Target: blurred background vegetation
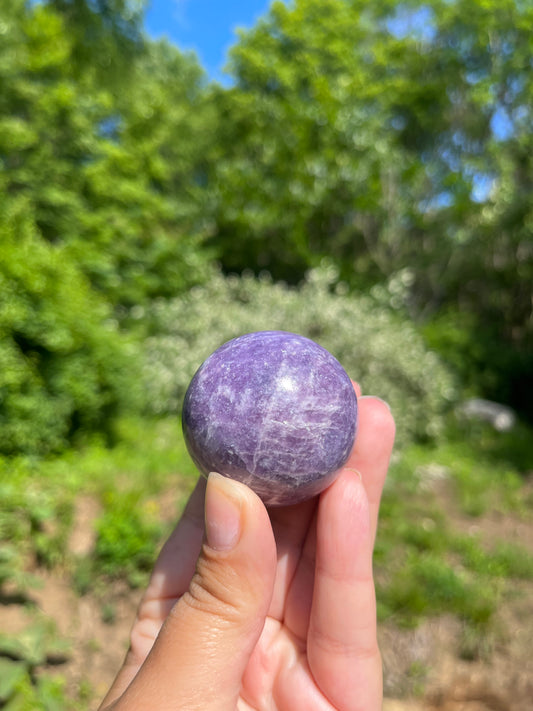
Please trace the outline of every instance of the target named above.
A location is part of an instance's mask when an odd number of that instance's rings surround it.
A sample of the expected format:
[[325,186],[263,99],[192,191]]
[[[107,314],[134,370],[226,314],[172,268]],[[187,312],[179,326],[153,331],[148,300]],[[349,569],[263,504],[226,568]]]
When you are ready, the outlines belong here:
[[[476,516],[497,505],[527,516],[533,503],[520,493],[532,466],[530,441],[533,412],[533,4],[522,0],[299,0],[275,3],[254,28],[241,33],[229,56],[229,86],[209,82],[195,56],[144,34],[142,0],[0,0],[0,539],[0,583],[26,589],[29,563],[66,566],[81,595],[102,580],[123,575],[134,585],[145,579],[163,531],[152,509],[141,502],[169,487],[169,475],[179,471],[185,492],[195,475],[179,440],[178,418],[183,392],[196,367],[223,341],[247,331],[280,327],[310,336],[332,351],[364,389],[390,401],[398,423],[398,445],[376,561],[389,571],[381,592],[381,613],[413,622],[421,614],[447,609],[478,629],[489,620],[500,598],[487,582],[493,576],[531,578],[533,565],[524,551],[509,547],[491,551],[450,531],[436,508],[425,534],[407,523],[423,470],[439,455],[455,481],[463,512]],[[33,674],[48,658],[18,650],[0,638],[0,660],[10,683],[0,684],[0,707],[64,709],[61,684]],[[520,421],[511,434],[496,434],[484,425],[458,426],[453,408],[472,395],[499,401],[516,410]],[[87,560],[68,560],[68,537],[80,491],[100,498],[96,547]],[[443,549],[452,550],[463,571],[457,574],[441,561]]]

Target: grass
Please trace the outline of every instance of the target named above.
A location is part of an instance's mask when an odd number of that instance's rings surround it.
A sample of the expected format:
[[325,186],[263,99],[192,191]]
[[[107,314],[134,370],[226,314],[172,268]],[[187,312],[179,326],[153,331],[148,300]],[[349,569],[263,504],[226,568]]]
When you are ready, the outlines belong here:
[[[62,456],[42,461],[26,458],[12,460],[0,459],[0,495],[3,505],[0,515],[0,538],[9,545],[0,558],[0,576],[5,580],[11,569],[15,575],[14,558],[35,556],[37,563],[50,567],[64,563],[73,520],[74,503],[80,495],[90,495],[99,501],[102,513],[97,525],[98,536],[97,557],[104,573],[122,573],[121,563],[133,554],[135,566],[147,567],[145,557],[139,552],[140,538],[152,544],[163,533],[157,523],[157,509],[152,502],[163,490],[174,486],[185,498],[197,475],[183,444],[178,422],[173,418],[159,420],[125,420],[120,423],[120,443],[110,449],[98,441],[85,442],[78,450],[70,450]],[[9,559],[2,568],[2,557]]]
[[[497,610],[515,580],[533,580],[533,555],[523,545],[505,540],[489,542],[458,525],[458,520],[477,522],[493,512],[530,521],[533,503],[522,475],[532,468],[529,462],[531,431],[522,426],[515,432],[497,435],[486,427],[476,427],[460,432],[451,427],[447,439],[436,447],[411,445],[395,456],[383,497],[380,526],[375,553],[379,618],[412,628],[431,615],[452,614],[465,623],[461,654],[468,659],[479,655]],[[186,451],[176,418],[155,420],[123,420],[119,425],[116,446],[108,447],[98,440],[86,441],[59,457],[43,461],[30,459],[0,460],[0,581],[5,601],[31,599],[31,586],[38,583],[31,570],[38,566],[60,570],[70,578],[79,595],[95,593],[102,601],[102,619],[112,626],[116,611],[105,593],[117,578],[134,587],[144,585],[160,545],[172,522],[162,522],[158,498],[175,486],[179,510],[198,475]],[[0,708],[87,709],[90,691],[84,687],[83,698],[71,699],[65,693],[60,676],[48,674],[47,653],[64,642],[53,628],[43,628],[43,621],[28,603],[29,619],[26,635],[29,645],[8,648],[14,641],[0,640]],[[100,514],[95,522],[95,544],[88,555],[72,556],[68,544],[74,522],[76,500],[83,495],[97,500]],[[423,685],[424,669],[412,669],[417,685]]]
[[531,433],[523,426],[511,433],[496,433],[485,426],[474,426],[466,433],[450,427],[447,439],[436,447],[412,445],[403,451],[392,465],[382,503],[380,530],[376,546],[375,561],[378,583],[378,611],[381,620],[390,619],[402,626],[414,627],[427,616],[450,613],[462,620],[465,627],[465,657],[475,657],[491,627],[500,602],[511,591],[513,580],[533,580],[533,557],[531,549],[515,542],[497,541],[491,545],[470,530],[485,516],[511,516],[516,519],[531,520],[533,505],[523,477],[530,467]]
[[[126,580],[132,588],[145,584],[161,543],[172,523],[165,524],[160,520],[157,497],[173,486],[177,490],[178,509],[185,500],[197,476],[183,444],[179,424],[175,418],[157,420],[124,420],[119,423],[116,446],[110,448],[97,440],[86,441],[59,457],[42,460],[27,458],[0,460],[0,603],[24,602],[28,617],[27,627],[18,636],[0,635],[0,708],[52,711],[87,709],[92,696],[85,682],[76,700],[66,694],[61,676],[48,670],[54,652],[60,649],[68,656],[63,640],[55,628],[46,622],[31,602],[31,590],[39,584],[38,577],[28,571],[41,567],[60,570],[62,575],[70,576],[73,587],[80,595],[92,592],[102,600],[102,619],[112,625],[115,613],[113,605],[106,600],[106,590],[116,578]],[[82,557],[71,556],[68,544],[74,522],[75,503],[79,496],[90,496],[98,501],[100,513],[95,523],[95,546],[89,555]]]

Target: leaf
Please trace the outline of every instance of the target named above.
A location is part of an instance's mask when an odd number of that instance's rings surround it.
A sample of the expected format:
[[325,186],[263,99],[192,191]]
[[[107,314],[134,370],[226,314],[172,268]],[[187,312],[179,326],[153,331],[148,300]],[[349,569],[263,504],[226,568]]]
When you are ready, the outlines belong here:
[[23,661],[15,661],[4,657],[0,657],[0,704],[6,703],[15,692],[17,687],[27,674],[28,670],[28,665]]
[[0,634],[0,655],[22,662],[30,667],[40,666],[50,661],[57,663],[63,661],[67,658],[69,646],[68,642],[57,637],[57,633],[53,621],[46,619],[37,619],[14,637],[10,635]]

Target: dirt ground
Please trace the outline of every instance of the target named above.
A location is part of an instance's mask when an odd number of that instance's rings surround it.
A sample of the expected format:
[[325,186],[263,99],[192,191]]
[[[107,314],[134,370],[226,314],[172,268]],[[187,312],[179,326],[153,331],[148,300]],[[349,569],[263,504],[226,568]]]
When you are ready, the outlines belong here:
[[[383,660],[385,697],[383,711],[533,711],[533,583],[521,583],[513,586],[513,593],[498,612],[494,629],[478,657],[472,660],[464,659],[464,630],[456,619],[445,616],[428,620],[414,630],[399,629],[390,623],[380,627],[380,644]],[[41,586],[30,594],[44,616],[54,621],[60,635],[70,641],[71,651],[52,669],[66,678],[68,692],[75,698],[81,685],[90,685],[93,691],[92,708],[96,708],[119,668],[127,647],[129,632],[142,591],[131,591],[126,585],[117,584],[103,595],[88,594],[80,597],[59,574],[36,570]],[[476,531],[524,544],[533,543],[533,524],[489,515],[475,521]],[[79,555],[89,552],[94,542],[92,522],[98,514],[98,506],[88,498],[78,502],[74,532],[70,544],[72,552]],[[7,634],[18,634],[28,623],[27,609],[14,597],[0,605],[0,629]],[[469,520],[457,518],[455,525],[468,529],[473,523]],[[172,501],[165,500],[164,509],[172,516]]]

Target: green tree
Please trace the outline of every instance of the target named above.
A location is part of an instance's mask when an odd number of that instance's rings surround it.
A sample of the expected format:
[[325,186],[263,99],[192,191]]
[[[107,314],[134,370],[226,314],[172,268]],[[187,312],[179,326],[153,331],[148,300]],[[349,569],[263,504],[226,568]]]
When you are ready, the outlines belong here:
[[[515,0],[430,0],[424,3],[392,0],[298,0],[290,5],[274,1],[269,13],[252,29],[242,34],[231,55],[230,67],[236,86],[221,93],[220,158],[213,170],[218,194],[216,241],[226,270],[269,269],[275,277],[295,282],[325,255],[336,259],[343,278],[356,287],[366,288],[380,282],[403,287],[391,299],[404,302],[413,317],[425,323],[444,313],[476,334],[462,354],[465,360],[485,364],[487,392],[496,397],[511,396],[513,372],[519,373],[517,390],[531,364],[532,345],[533,223],[531,214],[533,55],[533,5]],[[483,340],[481,350],[473,339]]]
[[89,70],[100,85],[111,89],[116,93],[120,92],[130,78],[130,70],[139,54],[143,52],[145,47],[145,40],[142,29],[142,24],[146,0],[45,0],[45,3],[62,17],[72,46],[70,61],[71,68],[77,76],[84,76]]
[[[383,33],[374,21],[374,13],[364,1],[356,6],[342,0],[304,0],[288,6],[280,2],[273,3],[269,14],[248,32],[242,33],[238,44],[232,49],[230,67],[237,84],[220,98],[222,115],[230,118],[221,122],[220,144],[227,150],[215,169],[219,200],[217,243],[221,246],[223,264],[232,270],[246,266],[269,269],[275,276],[298,282],[307,267],[315,265],[325,255],[338,259],[351,275],[355,270],[363,284],[374,283],[388,267],[385,254],[398,246],[391,227],[400,219],[401,206],[390,188],[390,172],[401,174],[410,168],[399,154],[382,108],[386,84],[377,80],[386,57],[380,43]],[[383,238],[387,229],[390,233],[387,245]]]
[[136,370],[135,349],[119,334],[109,306],[95,294],[79,269],[60,245],[51,245],[41,238],[27,202],[0,199],[0,241],[2,258],[0,262],[0,454],[41,454],[62,448],[80,429],[110,431],[113,416],[121,409],[140,405],[142,394],[136,384],[139,380]]
[[[405,86],[403,97],[398,91],[393,108],[401,142],[424,166],[432,188],[417,221],[421,240],[419,258],[410,259],[414,276],[411,293],[415,313],[442,320],[451,338],[446,344],[446,336],[439,342],[469,376],[491,396],[510,400],[531,413],[531,406],[525,397],[533,368],[533,217],[531,199],[532,184],[533,126],[533,39],[530,31],[533,21],[533,5],[512,0],[501,2],[456,0],[451,3],[437,1],[425,4],[424,22],[420,25],[420,5],[399,5],[395,11],[397,41],[405,42],[421,31],[425,38],[413,43],[401,67]],[[473,334],[466,349],[453,353],[463,325]],[[415,25],[418,16],[418,31],[408,30],[408,20]],[[437,345],[441,336],[433,329]]]
[[129,306],[145,303],[153,297],[173,295],[204,278],[209,257],[199,250],[207,223],[202,205],[205,144],[211,134],[203,75],[195,60],[164,43],[151,44],[127,72],[136,79],[131,90],[120,97],[99,81],[89,65],[85,71],[74,55],[76,43],[63,14],[46,3],[0,2],[0,453],[45,453],[65,446],[80,429],[110,430],[115,412],[141,403],[135,346],[119,332],[117,319]]
[[78,218],[77,232],[70,242],[71,250],[94,284],[115,303],[130,307],[151,298],[172,296],[207,277],[210,254],[203,246],[204,237],[210,229],[210,197],[206,187],[206,155],[212,142],[214,115],[206,94],[204,74],[194,58],[183,54],[165,41],[149,44],[135,69],[135,79],[129,91],[100,125],[100,148],[94,160],[84,166],[82,174],[85,208]]
[[97,83],[91,70],[81,74],[73,63],[73,46],[63,16],[45,5],[28,6],[18,0],[0,15],[3,31],[0,53],[0,82],[4,88],[0,96],[0,188],[7,194],[25,199],[32,208],[40,235],[51,244],[63,244],[86,276],[114,305],[131,305],[155,296],[173,294],[205,277],[205,259],[198,250],[206,225],[204,203],[199,199],[206,140],[212,134],[203,96],[204,76],[194,59],[163,43],[150,45],[128,72],[135,79],[130,90],[119,97]]

